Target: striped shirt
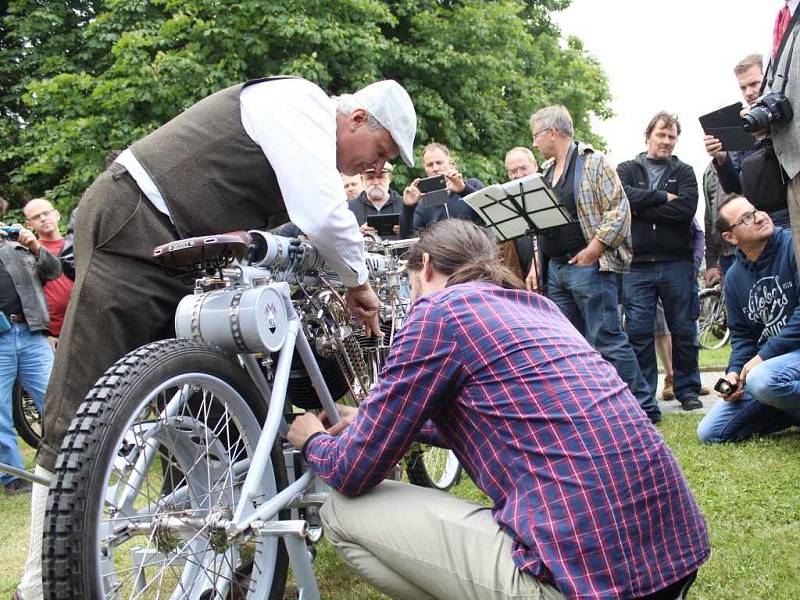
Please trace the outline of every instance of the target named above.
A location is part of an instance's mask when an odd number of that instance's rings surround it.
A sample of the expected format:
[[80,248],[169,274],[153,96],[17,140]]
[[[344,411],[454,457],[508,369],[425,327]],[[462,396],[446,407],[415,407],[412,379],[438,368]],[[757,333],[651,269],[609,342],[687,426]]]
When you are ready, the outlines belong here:
[[361,406],[354,422],[337,437],[319,435],[309,442],[305,454],[321,478],[346,495],[360,495],[381,482],[413,442],[432,428],[453,451],[478,487],[492,499],[494,520],[514,538],[514,564],[541,580],[554,583],[567,598],[630,598],[651,594],[688,575],[707,559],[710,551],[705,522],[670,450],[611,365],[602,359],[547,298],[522,291],[506,290],[485,282],[457,285],[420,299],[413,307],[388,356],[377,388]]

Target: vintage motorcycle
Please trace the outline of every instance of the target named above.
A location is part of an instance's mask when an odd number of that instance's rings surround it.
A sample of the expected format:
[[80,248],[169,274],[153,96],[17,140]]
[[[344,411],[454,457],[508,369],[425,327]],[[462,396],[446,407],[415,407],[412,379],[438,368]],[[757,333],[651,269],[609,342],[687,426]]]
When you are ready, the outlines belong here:
[[[183,598],[201,600],[216,598],[281,599],[290,563],[302,599],[320,598],[311,560],[322,531],[317,512],[329,492],[285,439],[288,424],[297,411],[323,409],[336,416],[334,401],[357,403],[368,395],[410,304],[401,253],[413,240],[387,241],[371,235],[367,241],[370,281],[384,304],[380,315],[384,338],[366,338],[345,309],[343,284],[327,269],[313,244],[256,230],[182,240],[159,247],[153,252],[166,266],[197,272],[194,293],[181,301],[174,317],[178,338],[156,342],[132,351],[109,368],[87,396],[70,427],[57,462],[46,513],[43,576],[46,598]],[[410,482],[447,489],[457,481],[462,469],[450,451],[414,446],[404,462]]]

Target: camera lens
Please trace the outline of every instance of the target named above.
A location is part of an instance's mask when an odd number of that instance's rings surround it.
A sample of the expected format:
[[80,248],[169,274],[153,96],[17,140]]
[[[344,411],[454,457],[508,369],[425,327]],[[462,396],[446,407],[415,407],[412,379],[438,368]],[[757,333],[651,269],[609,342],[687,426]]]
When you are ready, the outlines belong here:
[[743,116],[742,120],[743,128],[747,133],[755,133],[769,128],[771,120],[769,111],[764,107],[760,106],[756,106],[747,114]]

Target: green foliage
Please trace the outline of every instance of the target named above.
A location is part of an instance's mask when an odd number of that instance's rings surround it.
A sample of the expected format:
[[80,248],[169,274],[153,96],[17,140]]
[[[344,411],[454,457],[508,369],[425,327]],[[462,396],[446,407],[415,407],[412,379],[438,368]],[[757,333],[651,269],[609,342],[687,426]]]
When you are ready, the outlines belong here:
[[[419,115],[418,148],[434,140],[448,144],[466,174],[492,181],[503,177],[502,162],[505,151],[514,145],[530,145],[529,114],[546,104],[563,103],[572,111],[580,138],[603,146],[590,130],[589,115],[610,116],[606,75],[574,37],[563,43],[549,13],[566,7],[570,0],[408,0],[401,2],[374,0],[286,0],[280,3],[251,0],[10,0],[0,31],[0,135],[11,142],[0,147],[0,193],[12,184],[38,196],[44,192],[66,213],[102,167],[107,151],[123,148],[205,96],[228,85],[269,74],[285,73],[309,78],[331,94],[347,93],[381,77],[401,81],[413,98]],[[402,166],[395,177],[402,186],[413,174]]]

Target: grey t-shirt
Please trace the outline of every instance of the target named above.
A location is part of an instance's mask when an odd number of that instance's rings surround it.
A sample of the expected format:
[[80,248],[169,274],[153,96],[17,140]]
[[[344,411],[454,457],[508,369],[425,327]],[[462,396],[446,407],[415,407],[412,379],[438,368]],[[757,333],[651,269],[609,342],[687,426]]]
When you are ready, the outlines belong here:
[[649,180],[649,185],[650,189],[656,189],[660,180],[666,169],[669,163],[669,159],[653,159],[645,156],[645,164]]

